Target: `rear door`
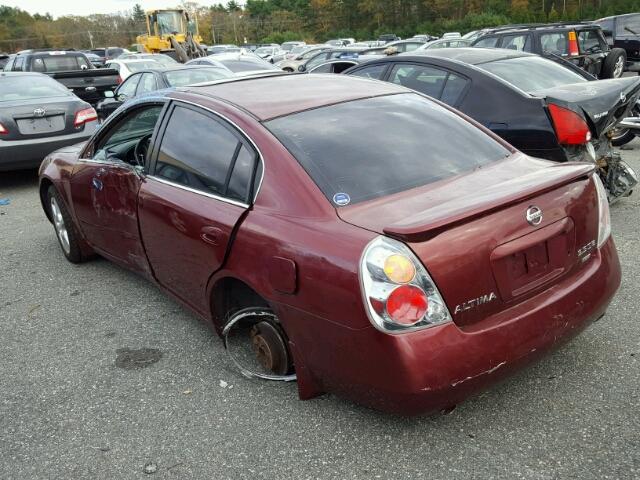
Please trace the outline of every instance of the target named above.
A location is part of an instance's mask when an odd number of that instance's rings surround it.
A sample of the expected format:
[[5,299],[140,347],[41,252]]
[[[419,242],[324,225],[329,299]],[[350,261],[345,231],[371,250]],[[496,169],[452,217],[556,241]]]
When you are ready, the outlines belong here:
[[209,111],[194,106],[176,102],[172,107],[168,120],[165,124],[151,174],[140,189],[139,214],[140,229],[146,252],[156,278],[160,283],[198,311],[205,312],[207,308],[206,288],[209,277],[223,265],[235,230],[252,201],[252,188],[258,163],[257,152],[246,138],[229,123]]

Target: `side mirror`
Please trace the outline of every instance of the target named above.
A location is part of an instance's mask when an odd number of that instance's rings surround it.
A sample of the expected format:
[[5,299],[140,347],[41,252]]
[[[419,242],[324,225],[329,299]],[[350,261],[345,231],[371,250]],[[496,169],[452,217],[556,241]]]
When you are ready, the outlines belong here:
[[299,73],[300,72],[304,72],[306,71],[306,67],[303,65],[299,65],[297,69]]
[[125,102],[127,100],[128,96],[125,94],[121,93],[117,95],[116,100],[120,102]]
[[107,98],[114,98],[114,92],[110,90],[106,90],[105,92],[104,90],[104,97]]

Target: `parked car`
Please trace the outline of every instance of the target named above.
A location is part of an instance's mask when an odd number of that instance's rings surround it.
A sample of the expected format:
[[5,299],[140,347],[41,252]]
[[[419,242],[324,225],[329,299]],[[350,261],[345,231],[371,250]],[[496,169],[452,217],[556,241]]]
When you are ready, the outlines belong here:
[[101,58],[102,62],[105,63],[110,60],[118,58],[121,54],[126,53],[131,53],[126,49],[118,47],[110,47],[106,48],[97,48],[89,50],[94,54]]
[[308,51],[319,46],[315,45],[309,45],[305,44],[305,45],[296,46],[291,49],[285,53],[284,58],[280,61],[292,60],[298,57]]
[[382,46],[367,49],[362,51],[360,55],[375,55],[394,54],[408,52],[415,50],[425,44],[425,42],[419,39],[411,39],[407,40],[402,40],[388,43]]
[[285,71],[293,72],[297,70],[299,66],[320,53],[332,50],[334,50],[333,48],[327,45],[321,45],[319,46],[313,47],[306,50],[291,59],[286,59],[282,61],[275,64],[275,66]]
[[224,67],[189,65],[177,65],[173,67],[162,67],[158,65],[156,68],[137,72],[129,76],[116,90],[113,95],[109,95],[97,105],[96,109],[99,119],[104,122],[112,113],[124,103],[138,96],[166,88],[180,87],[219,80],[234,77],[233,73]]
[[106,65],[105,64],[101,57],[95,54],[90,51],[82,51],[82,52],[95,68],[102,68]]
[[418,34],[413,36],[410,40],[419,40],[423,42],[424,43],[438,39],[438,37],[427,34]]
[[326,41],[325,44],[334,47],[346,47],[350,45],[351,44],[355,43],[355,39],[351,38],[343,38],[341,39],[335,39]]
[[186,65],[217,66],[222,66],[226,68],[236,75],[241,76],[253,75],[267,71],[278,71],[279,69],[270,63],[251,53],[224,53],[191,60],[186,63]]
[[527,53],[496,49],[460,48],[430,50],[376,60],[351,69],[344,73],[396,83],[436,98],[468,115],[528,155],[558,162],[581,161],[598,165],[600,174],[612,201],[628,195],[638,181],[635,173],[612,149],[609,137],[617,122],[628,116],[640,96],[640,79],[635,77],[609,80],[589,81],[586,77],[545,58]]
[[529,158],[453,110],[400,86],[343,76],[283,75],[158,92],[124,105],[87,143],[49,155],[40,168],[40,198],[67,260],[78,263],[96,253],[140,274],[179,300],[228,341],[242,327],[248,327],[259,361],[269,374],[253,373],[253,377],[297,379],[299,397],[307,399],[329,391],[373,408],[407,414],[450,408],[474,393],[548,353],[603,316],[621,281],[620,265],[613,240],[606,196],[592,165],[552,163]]
[[8,63],[10,56],[9,54],[1,53],[0,54],[0,70],[3,70],[4,66]]
[[626,55],[624,50],[618,48],[610,49],[599,25],[589,22],[582,23],[566,23],[522,25],[507,26],[484,30],[482,35],[475,40],[471,46],[489,48],[502,48],[546,55],[556,55],[572,62],[598,78],[618,78],[622,76],[626,60]]
[[446,32],[448,33],[444,33],[441,38],[444,39],[462,38],[462,36],[460,32]]
[[[238,46],[229,44],[218,44],[207,47],[207,53],[210,55],[221,53],[230,52],[228,53],[235,52],[240,52],[241,49]],[[255,46],[252,51],[259,47]]]
[[138,53],[126,53],[119,56],[117,60],[149,60],[154,61],[160,64],[165,67],[170,67],[179,65],[179,63],[173,58],[168,55],[164,54]]
[[472,45],[472,40],[465,39],[461,38],[452,38],[448,39],[441,39],[428,42],[422,45],[415,50],[424,50],[444,48],[457,48],[468,47]]
[[368,56],[363,56],[339,59],[333,59],[312,67],[307,73],[331,73],[338,74],[342,73],[350,68],[376,57],[372,55],[366,55]]
[[401,38],[394,34],[383,34],[378,37],[378,41],[385,42],[383,43],[388,43],[396,41],[401,40]]
[[162,64],[154,60],[130,59],[126,59],[122,60],[118,59],[119,60],[110,60],[105,64],[107,68],[114,69],[119,73],[120,83],[128,78],[132,74],[141,71],[161,67]]
[[273,47],[261,47],[255,50],[253,53],[269,63],[274,63],[282,61],[285,57],[286,52],[279,47]]
[[16,71],[44,73],[62,84],[84,101],[93,105],[104,97],[104,91],[113,91],[119,83],[118,72],[108,68],[96,68],[83,53],[72,50],[37,49],[33,50],[25,50],[11,56],[3,71]]
[[30,168],[38,166],[45,156],[57,149],[81,142],[89,138],[94,132],[97,125],[97,115],[91,105],[79,98],[58,82],[43,74],[26,72],[0,72],[0,171]]
[[357,48],[356,49],[344,47],[340,48],[323,50],[319,52],[298,64],[297,71],[300,72],[306,72],[328,61],[336,59],[358,59],[362,51],[367,49]]
[[302,47],[307,45],[304,41],[289,41],[287,42],[282,43],[281,48],[283,50],[286,52],[290,52],[291,51],[296,47]]
[[640,71],[640,13],[631,13],[631,14],[612,16],[600,19],[594,22],[602,28],[604,36],[609,46],[613,49],[622,49],[625,53],[625,70],[634,71]]
[[471,41],[473,41],[480,37],[480,36],[484,34],[484,30],[475,30],[467,33],[462,36],[462,38]]

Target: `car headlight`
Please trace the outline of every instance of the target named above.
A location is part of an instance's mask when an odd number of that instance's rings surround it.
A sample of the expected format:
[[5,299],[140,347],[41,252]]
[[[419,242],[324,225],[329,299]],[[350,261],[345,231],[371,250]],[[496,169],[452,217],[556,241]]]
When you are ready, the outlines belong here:
[[363,253],[360,263],[360,279],[364,303],[370,320],[376,328],[386,333],[402,333],[431,327],[452,321],[451,316],[440,293],[423,265],[405,244],[389,238],[380,236],[368,244]]
[[592,176],[597,192],[598,202],[599,222],[597,248],[600,248],[607,240],[611,234],[611,225],[609,205],[607,193],[603,183],[596,172]]

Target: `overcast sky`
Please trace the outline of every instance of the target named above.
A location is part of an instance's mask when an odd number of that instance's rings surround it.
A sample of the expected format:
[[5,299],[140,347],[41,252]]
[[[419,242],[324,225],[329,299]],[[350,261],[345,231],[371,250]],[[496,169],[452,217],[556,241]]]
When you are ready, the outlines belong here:
[[[96,1],[64,0],[0,0],[0,4],[6,5],[14,7],[18,7],[32,14],[37,13],[44,14],[48,12],[55,17],[66,15],[78,15],[82,16],[94,13],[113,13],[121,11],[131,10],[136,3],[141,4],[144,9],[172,8],[179,4],[180,0],[101,0]],[[207,5],[217,3],[227,3],[223,0],[213,0],[209,1],[198,2]]]

